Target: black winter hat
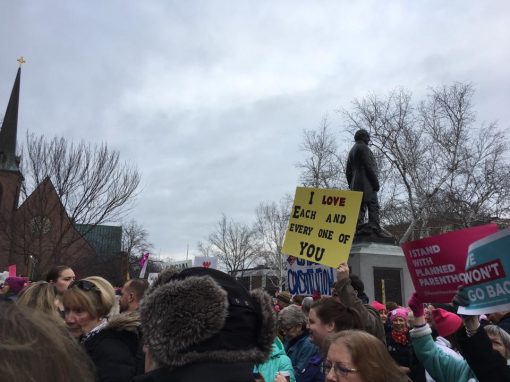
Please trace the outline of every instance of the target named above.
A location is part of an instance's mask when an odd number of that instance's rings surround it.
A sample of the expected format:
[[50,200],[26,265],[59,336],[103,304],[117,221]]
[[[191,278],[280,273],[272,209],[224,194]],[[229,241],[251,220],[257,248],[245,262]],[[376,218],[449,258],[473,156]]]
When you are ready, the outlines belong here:
[[173,270],[166,270],[161,273],[142,301],[141,305],[142,327],[144,338],[154,359],[162,366],[173,368],[196,362],[210,361],[217,362],[245,362],[262,363],[268,358],[275,335],[275,320],[270,297],[262,290],[248,292],[237,280],[218,270],[202,268],[190,268],[178,273]]

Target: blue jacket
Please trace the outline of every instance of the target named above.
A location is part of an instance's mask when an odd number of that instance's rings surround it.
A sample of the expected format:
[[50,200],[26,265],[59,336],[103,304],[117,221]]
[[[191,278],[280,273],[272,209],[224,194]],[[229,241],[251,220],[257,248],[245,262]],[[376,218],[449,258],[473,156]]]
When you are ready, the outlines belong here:
[[321,369],[323,358],[318,348],[310,341],[309,333],[306,329],[300,336],[286,343],[285,349],[292,362],[297,382],[307,382],[324,381],[324,376]]
[[435,343],[432,338],[430,326],[425,326],[411,330],[410,334],[414,350],[417,357],[433,379],[437,382],[468,382],[477,381],[475,374],[470,368],[466,360],[462,359],[458,359],[442,351]]
[[294,375],[294,372],[291,361],[285,352],[284,347],[278,336],[273,343],[272,352],[269,359],[265,363],[255,366],[254,372],[259,372],[265,380],[270,382],[274,381],[277,373],[281,371],[285,371],[289,373],[291,382],[296,382],[296,379]]

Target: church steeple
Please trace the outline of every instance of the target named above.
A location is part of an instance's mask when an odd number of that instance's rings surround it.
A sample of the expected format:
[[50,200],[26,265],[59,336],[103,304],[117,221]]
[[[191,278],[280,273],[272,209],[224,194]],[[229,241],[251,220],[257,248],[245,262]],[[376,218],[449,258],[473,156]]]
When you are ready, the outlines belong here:
[[17,123],[18,119],[18,111],[20,87],[20,79],[21,65],[24,61],[22,57],[18,61],[20,62],[20,66],[18,69],[16,77],[4,118],[0,132],[0,170],[15,171],[19,172],[19,160],[16,154]]

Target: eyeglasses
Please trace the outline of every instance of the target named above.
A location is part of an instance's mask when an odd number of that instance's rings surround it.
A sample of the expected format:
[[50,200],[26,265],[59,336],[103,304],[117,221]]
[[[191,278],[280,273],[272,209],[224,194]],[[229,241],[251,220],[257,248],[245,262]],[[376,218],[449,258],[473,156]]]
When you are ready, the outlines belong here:
[[95,284],[90,281],[86,280],[77,280],[79,281],[74,281],[70,286],[70,288],[78,288],[84,291],[96,291],[100,293],[100,291]]
[[354,373],[359,371],[357,369],[349,368],[344,367],[343,365],[337,362],[332,363],[325,361],[323,365],[323,369],[324,375],[330,374],[329,373],[332,368],[334,371],[335,376],[340,377],[347,377],[350,373]]

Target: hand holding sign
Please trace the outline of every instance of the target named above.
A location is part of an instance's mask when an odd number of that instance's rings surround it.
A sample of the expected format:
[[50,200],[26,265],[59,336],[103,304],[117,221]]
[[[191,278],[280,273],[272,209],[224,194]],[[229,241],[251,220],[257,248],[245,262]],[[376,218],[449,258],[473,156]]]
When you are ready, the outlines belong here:
[[337,279],[338,280],[343,280],[349,278],[349,268],[346,262],[342,262],[337,268],[337,273],[336,271]]
[[424,305],[418,294],[415,291],[409,300],[408,305],[409,307],[413,313],[414,317],[423,317],[424,315]]
[[454,296],[452,300],[452,304],[457,307],[461,306],[465,306],[469,305],[469,298],[464,286],[462,285],[458,287],[457,292]]

